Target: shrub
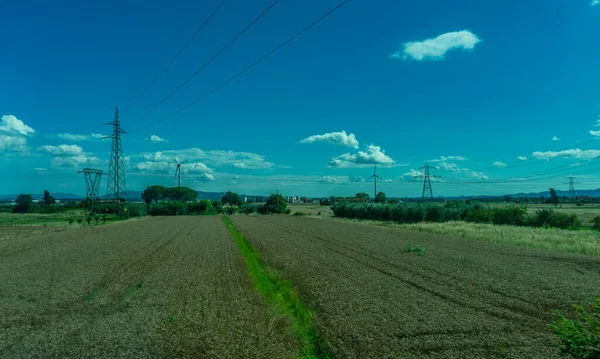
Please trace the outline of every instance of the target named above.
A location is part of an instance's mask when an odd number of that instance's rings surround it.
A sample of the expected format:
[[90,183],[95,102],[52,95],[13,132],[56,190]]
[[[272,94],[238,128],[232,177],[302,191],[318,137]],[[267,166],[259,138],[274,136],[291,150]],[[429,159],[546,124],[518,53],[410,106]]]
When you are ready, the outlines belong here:
[[501,207],[493,210],[493,224],[498,225],[512,225],[519,226],[523,225],[526,221],[526,216],[527,214],[525,209],[521,207]]
[[576,358],[587,359],[595,359],[600,358],[600,336],[597,334],[600,333],[600,299],[596,298],[588,309],[581,305],[573,305],[577,319],[567,319],[560,311],[555,313],[560,317],[556,322],[550,325],[550,328],[554,330],[556,336],[560,339],[562,346],[562,350]]
[[74,223],[74,219],[73,218],[69,218],[68,221],[69,225],[72,225]]
[[77,219],[77,223],[80,224],[83,222],[83,219],[79,218],[81,219]]
[[96,213],[94,217],[96,225],[98,225],[98,223],[100,218],[101,217],[97,214]]
[[297,216],[305,216],[309,214],[302,212],[301,212],[296,212],[292,215]]
[[244,203],[239,209],[239,213],[248,214],[253,214],[258,212],[258,205],[248,203]]
[[595,230],[600,231],[600,216],[597,216],[593,218],[592,222],[593,226],[592,228]]
[[147,210],[147,206],[144,204],[127,204],[126,209],[127,216],[132,217],[140,217],[145,216],[148,214]]
[[91,215],[89,215],[86,217],[86,222],[88,223],[88,227],[89,226],[92,219]]
[[420,246],[416,247],[406,246],[403,250],[404,253],[413,253],[418,256],[422,256],[425,254],[424,247]]
[[442,222],[444,218],[443,208],[436,205],[431,205],[426,207],[425,206],[425,211],[424,220],[428,222]]

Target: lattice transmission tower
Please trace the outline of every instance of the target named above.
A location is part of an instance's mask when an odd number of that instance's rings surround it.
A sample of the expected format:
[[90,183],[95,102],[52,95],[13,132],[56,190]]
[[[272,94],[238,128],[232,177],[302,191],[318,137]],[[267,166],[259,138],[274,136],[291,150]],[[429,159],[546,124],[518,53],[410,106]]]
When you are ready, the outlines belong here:
[[104,173],[100,170],[88,168],[84,168],[83,170],[78,171],[78,173],[84,173],[85,180],[86,186],[86,197],[91,200],[91,207],[90,209],[93,213],[99,198],[100,189],[101,177]]
[[433,192],[431,182],[431,177],[436,178],[442,178],[439,176],[431,175],[430,170],[430,166],[426,161],[425,166],[420,168],[422,174],[418,176],[414,176],[415,179],[423,179],[422,202],[426,202],[426,195],[429,201],[433,201]]
[[573,198],[576,197],[575,189],[574,185],[575,185],[574,181],[575,177],[571,176],[567,177],[569,180],[569,198]]
[[126,185],[125,171],[122,150],[121,136],[126,133],[121,127],[119,119],[118,107],[116,107],[114,120],[104,125],[113,125],[113,134],[104,138],[112,138],[111,156],[108,174],[107,189],[106,193],[107,199],[111,200],[117,203],[117,210],[120,210],[120,203],[123,198],[127,194]]

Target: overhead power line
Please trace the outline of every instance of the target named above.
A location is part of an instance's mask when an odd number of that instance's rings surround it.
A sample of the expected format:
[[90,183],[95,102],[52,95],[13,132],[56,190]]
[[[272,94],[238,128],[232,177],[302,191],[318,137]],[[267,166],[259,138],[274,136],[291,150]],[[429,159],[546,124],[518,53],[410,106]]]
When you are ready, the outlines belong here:
[[184,107],[157,121],[131,132],[138,132],[144,129],[146,129],[165,121],[170,118],[182,112],[223,87],[267,58],[282,48],[302,34],[315,25],[327,17],[347,3],[350,0],[345,0],[301,30],[267,53],[219,85],[215,87]]
[[135,125],[148,116],[153,112],[176,93],[196,76],[223,52],[230,46],[243,34],[249,29],[281,0],[276,0],[270,5],[250,23],[222,48],[206,62],[193,74],[189,77],[156,105],[135,121],[131,126]]
[[222,0],[212,12],[208,17],[200,26],[187,42],[170,61],[161,71],[154,79],[145,89],[142,93],[138,95],[131,106],[134,107],[137,103],[153,86],[162,76],[190,44],[205,26],[217,12],[221,7],[226,0]]

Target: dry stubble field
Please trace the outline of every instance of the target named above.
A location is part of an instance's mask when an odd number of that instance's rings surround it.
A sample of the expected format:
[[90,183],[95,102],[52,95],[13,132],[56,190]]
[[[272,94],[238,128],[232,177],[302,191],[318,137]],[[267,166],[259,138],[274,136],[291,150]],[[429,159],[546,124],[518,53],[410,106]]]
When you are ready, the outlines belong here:
[[[515,247],[380,227],[301,217],[269,216],[234,216],[231,221],[259,251],[265,261],[294,283],[302,298],[315,312],[316,329],[332,356],[340,358],[481,358],[486,357],[509,358],[546,358],[561,357],[559,350],[553,346],[554,338],[547,325],[554,320],[553,309],[567,309],[571,303],[588,302],[600,293],[600,260],[596,258]],[[405,245],[424,246],[425,256],[402,252]]]
[[262,298],[253,288],[240,253],[223,224],[217,217],[166,217],[145,219],[115,225],[80,229],[40,236],[32,236],[0,242],[0,351],[0,357],[80,357],[130,358],[159,357],[281,358],[290,357],[297,344],[285,337],[277,318],[271,312]]
[[[303,301],[314,311],[314,322],[321,344],[335,358],[547,358],[562,357],[546,324],[554,320],[552,309],[567,309],[571,303],[584,303],[600,295],[600,258],[557,253],[346,222],[291,216],[231,216],[232,222],[258,250],[265,262],[293,284]],[[155,217],[112,225],[46,233],[16,231],[0,237],[0,338],[0,357],[122,357],[289,358],[299,351],[299,343],[289,335],[287,323],[267,307],[265,300],[253,288],[238,247],[218,217]],[[402,252],[406,245],[425,247],[424,257]]]

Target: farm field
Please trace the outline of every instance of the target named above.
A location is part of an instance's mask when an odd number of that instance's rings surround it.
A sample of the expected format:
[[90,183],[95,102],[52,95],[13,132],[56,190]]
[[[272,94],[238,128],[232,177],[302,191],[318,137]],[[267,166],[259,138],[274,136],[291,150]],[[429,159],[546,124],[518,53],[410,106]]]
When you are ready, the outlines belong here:
[[76,229],[55,233],[24,235],[17,240],[0,238],[0,307],[4,309],[0,321],[0,357],[71,357],[142,358],[146,357],[275,358],[291,358],[298,344],[285,333],[285,325],[269,308],[253,287],[238,248],[218,217],[160,217],[128,221],[112,225]]
[[[600,295],[600,258],[510,246],[446,236],[306,217],[284,216],[232,216],[231,220],[261,254],[265,262],[294,284],[306,304],[314,310],[316,330],[331,355],[336,358],[547,358],[562,357],[548,324],[555,320],[552,310],[556,309],[568,311],[572,303],[587,303]],[[402,251],[407,246],[423,248],[425,254],[420,256]]]

